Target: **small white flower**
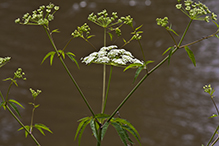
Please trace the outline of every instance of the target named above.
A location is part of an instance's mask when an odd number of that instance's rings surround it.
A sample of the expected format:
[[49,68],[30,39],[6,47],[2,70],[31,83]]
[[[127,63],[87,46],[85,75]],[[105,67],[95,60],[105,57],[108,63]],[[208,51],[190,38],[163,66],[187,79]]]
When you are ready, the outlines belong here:
[[82,61],[82,63],[85,62],[87,64],[91,63],[96,57],[90,56],[85,57]]
[[133,55],[130,53],[132,52],[126,51],[122,54],[127,55],[133,58]]
[[107,63],[111,60],[109,58],[104,56],[105,57],[100,57],[94,62],[101,63]]
[[115,57],[112,61],[113,62],[120,65],[126,65],[125,61],[124,63],[123,60],[120,58],[116,59]]
[[108,53],[106,51],[100,50],[98,53],[98,57],[102,57],[106,55]]
[[133,58],[133,63],[143,64],[142,65],[144,64],[139,60],[135,58],[134,60]]
[[129,57],[131,56],[126,55],[122,55],[122,58],[123,62],[128,63],[128,62],[131,63],[133,62],[133,58]]

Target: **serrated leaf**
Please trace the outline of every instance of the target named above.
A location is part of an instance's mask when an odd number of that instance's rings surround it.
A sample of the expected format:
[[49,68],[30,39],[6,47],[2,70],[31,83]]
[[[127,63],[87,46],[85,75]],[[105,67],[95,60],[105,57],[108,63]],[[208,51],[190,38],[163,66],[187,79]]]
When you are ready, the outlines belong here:
[[112,42],[113,37],[114,36],[110,33],[108,33],[110,37],[110,38]]
[[13,99],[9,99],[9,102],[12,102],[18,105],[22,108],[24,109],[24,107],[17,101]]
[[111,123],[116,130],[118,134],[120,137],[120,138],[125,145],[126,146],[127,146],[126,137],[126,135],[123,129],[120,125],[119,123],[115,122],[111,122]]
[[21,116],[15,104],[14,103],[9,101],[8,103],[10,104],[10,105],[19,116],[21,117]]
[[189,57],[194,65],[195,67],[196,65],[196,63],[195,58],[193,52],[187,47],[189,46],[186,46],[184,47]]
[[114,121],[121,123],[121,124],[129,126],[130,128],[134,130],[134,131],[137,135],[139,137],[141,136],[139,134],[132,124],[128,121],[124,119],[120,118],[115,118]]
[[98,137],[98,131],[96,130],[98,130],[96,126],[96,123],[94,119],[91,119],[90,124],[91,129],[94,136],[99,143],[100,141]]
[[58,50],[58,51],[61,55],[62,53],[63,59],[65,59],[65,54],[63,50]]
[[171,49],[174,47],[169,47],[169,48],[165,50],[165,52],[161,55],[163,55]]
[[142,70],[144,69],[144,66],[140,66],[136,71],[134,78],[133,84],[137,78]]
[[126,130],[133,135],[140,145],[141,145],[139,138],[139,134],[135,132],[135,129],[133,129],[129,126],[127,125],[123,125],[122,128]]
[[78,68],[79,69],[80,69],[79,65],[77,61],[74,57],[75,55],[72,53],[71,52],[67,52],[66,55],[74,62],[75,62]]
[[102,128],[101,136],[101,140],[103,140],[104,137],[107,130],[109,126],[109,122],[105,122]]
[[[49,56],[53,55],[53,57],[55,53],[56,52],[52,51],[48,53],[47,54],[43,59],[41,63],[42,64]],[[51,63],[51,57],[50,59],[50,65]]]

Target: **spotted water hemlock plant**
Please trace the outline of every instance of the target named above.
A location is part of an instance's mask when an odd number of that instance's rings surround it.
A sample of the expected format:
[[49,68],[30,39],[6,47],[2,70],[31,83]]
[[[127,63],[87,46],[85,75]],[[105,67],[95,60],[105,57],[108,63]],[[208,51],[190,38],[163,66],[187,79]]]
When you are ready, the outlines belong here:
[[[91,29],[87,23],[77,27],[72,33],[72,38],[63,49],[58,50],[52,36],[55,33],[59,32],[59,29],[51,30],[49,23],[54,19],[54,15],[60,8],[51,3],[46,6],[41,6],[31,14],[27,13],[21,18],[16,19],[15,22],[24,25],[37,25],[43,27],[55,51],[51,51],[43,58],[42,63],[48,58],[50,57],[50,64],[52,65],[54,56],[57,56],[60,60],[64,68],[80,94],[91,114],[91,116],[85,117],[79,120],[79,124],[76,132],[75,139],[78,138],[78,144],[80,145],[81,138],[86,126],[89,125],[92,131],[93,136],[96,138],[97,146],[100,146],[109,125],[112,125],[116,130],[123,143],[125,146],[132,145],[133,141],[129,138],[128,132],[135,138],[141,146],[140,137],[137,131],[132,124],[125,119],[119,117],[115,119],[115,116],[132,95],[145,80],[148,76],[161,66],[164,62],[168,61],[170,63],[171,56],[178,50],[184,48],[195,67],[196,65],[195,58],[193,52],[187,47],[203,40],[214,36],[218,37],[219,25],[215,22],[217,19],[217,15],[210,11],[205,5],[200,2],[194,2],[190,0],[186,0],[183,2],[179,0],[175,7],[182,11],[190,20],[182,35],[177,34],[175,30],[172,29],[172,25],[169,25],[169,21],[168,17],[160,18],[156,19],[158,25],[165,28],[170,35],[173,41],[173,45],[168,48],[163,54],[169,53],[166,57],[151,69],[148,69],[147,64],[154,62],[146,59],[141,43],[142,35],[143,31],[139,29],[143,26],[134,27],[133,23],[133,19],[130,15],[121,17],[117,16],[117,12],[112,12],[110,17],[106,9],[96,14],[92,12],[88,17],[89,21],[95,24],[103,30],[103,47],[98,49],[89,40],[95,36],[90,33]],[[95,51],[89,55],[82,58],[82,62],[88,65],[92,63],[103,65],[103,84],[101,110],[100,113],[96,114],[95,113],[89,103],[64,61],[66,55],[79,67],[75,55],[71,52],[66,52],[67,46],[74,38],[81,38],[91,45],[91,46]],[[106,114],[105,111],[110,85],[112,72],[113,67],[123,67],[124,71],[128,69],[136,69],[134,80],[134,82],[140,73],[144,74],[142,78],[137,82],[133,88],[114,111],[110,114]],[[200,39],[184,45],[182,43],[191,24],[194,20],[210,22],[213,21],[217,28],[216,32]],[[132,53],[124,49],[133,40],[137,40],[142,55],[142,59],[136,59]],[[128,25],[132,31],[131,35],[128,40],[124,39],[122,36],[122,28],[124,25]],[[116,37],[123,40],[123,44],[117,45],[107,42],[106,36],[109,36],[111,41]],[[106,66],[110,67],[108,84],[106,80]],[[175,39],[175,35],[181,38],[179,40]],[[34,126],[32,125],[28,127],[30,129]],[[34,104],[34,109],[38,106]],[[50,129],[43,129],[48,131]]]

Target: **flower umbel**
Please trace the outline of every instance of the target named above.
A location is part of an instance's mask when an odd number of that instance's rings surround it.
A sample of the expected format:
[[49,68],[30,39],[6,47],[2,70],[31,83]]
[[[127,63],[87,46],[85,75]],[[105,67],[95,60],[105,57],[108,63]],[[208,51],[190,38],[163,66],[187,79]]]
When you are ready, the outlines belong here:
[[119,48],[115,45],[113,45],[106,47],[102,47],[98,52],[94,52],[89,55],[89,56],[82,58],[82,62],[88,64],[92,63],[101,64],[111,65],[118,66],[126,66],[130,64],[138,64],[142,65],[145,64],[141,61],[135,58],[134,57],[131,53],[132,52],[127,51],[124,49],[116,49]]

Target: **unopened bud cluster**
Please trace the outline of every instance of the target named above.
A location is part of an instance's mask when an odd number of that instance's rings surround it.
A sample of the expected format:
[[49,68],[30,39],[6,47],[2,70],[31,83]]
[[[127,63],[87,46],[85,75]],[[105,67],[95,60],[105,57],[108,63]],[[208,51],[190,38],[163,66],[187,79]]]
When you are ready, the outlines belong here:
[[123,23],[125,24],[132,25],[133,18],[129,17],[131,16],[122,17],[119,19],[118,20],[117,12],[112,12],[112,16],[110,17],[109,18],[108,14],[106,10],[102,10],[104,11],[97,13],[97,15],[96,15],[93,13],[90,14],[88,18],[88,20],[89,20],[100,26],[104,27],[105,28],[111,25],[111,26],[119,23]]
[[0,67],[1,67],[8,62],[11,58],[12,57],[3,57],[5,58],[0,57]]
[[126,49],[117,49],[117,47],[116,45],[112,45],[107,47],[103,47],[98,51],[100,52],[94,52],[89,55],[89,56],[82,58],[82,62],[88,64],[92,63],[103,64],[118,66],[123,66],[131,64],[139,64],[143,65],[143,62],[135,58],[134,57],[130,52],[125,50]]
[[40,90],[34,91],[31,87],[29,90],[31,91],[32,95],[34,98],[34,99],[43,91]]
[[89,30],[90,32],[90,28],[86,23],[80,27],[77,27],[77,31],[76,29],[72,34],[72,35],[74,38],[79,37],[83,37],[83,33],[85,32],[87,37],[90,33]]
[[[23,19],[17,18],[15,21],[15,23],[30,25],[48,25],[49,21],[51,21],[55,18],[54,17],[55,12],[59,10],[59,6],[55,6],[54,4],[50,3],[49,5],[45,6],[43,5],[38,8],[38,9],[33,11],[32,14],[27,13],[21,18]],[[44,13],[45,11],[45,15]]]
[[[180,9],[185,13],[192,19],[197,20],[206,20],[204,21],[209,22],[210,19],[215,20],[217,20],[217,15],[210,11],[208,7],[204,4],[200,2],[196,3],[198,2],[194,2],[191,0],[185,0],[184,3],[184,8],[183,5],[179,2],[181,1],[177,1],[180,3],[176,5],[177,10],[178,9]],[[200,18],[205,15],[204,19],[200,19]],[[207,15],[210,14],[210,16]]]
[[203,88],[205,92],[210,94],[212,96],[215,91],[211,86],[210,84],[208,85],[203,86]]
[[166,27],[168,23],[168,17],[164,17],[162,20],[162,18],[158,18],[156,19],[157,23],[157,25],[164,27]]
[[18,68],[16,72],[14,72],[15,79],[16,78],[20,78],[18,79],[23,78],[21,79],[26,80],[26,78],[22,77],[25,75],[24,71],[23,73],[21,68]]

